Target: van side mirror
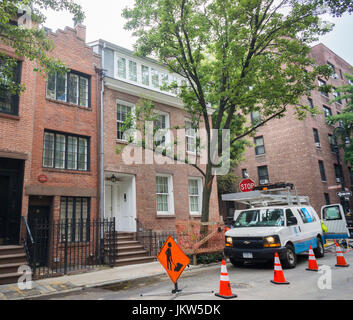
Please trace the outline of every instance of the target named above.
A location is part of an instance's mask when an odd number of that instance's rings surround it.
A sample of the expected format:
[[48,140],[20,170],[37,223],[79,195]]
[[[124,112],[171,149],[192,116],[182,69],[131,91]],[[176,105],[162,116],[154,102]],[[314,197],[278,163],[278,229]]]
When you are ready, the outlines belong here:
[[297,218],[293,216],[288,218],[287,219],[287,226],[291,226],[299,224],[298,223]]

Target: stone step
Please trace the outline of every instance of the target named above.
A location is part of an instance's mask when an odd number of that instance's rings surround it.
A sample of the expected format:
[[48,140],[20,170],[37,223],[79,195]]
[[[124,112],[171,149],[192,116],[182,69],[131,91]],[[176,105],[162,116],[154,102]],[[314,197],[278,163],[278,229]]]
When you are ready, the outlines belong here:
[[130,258],[118,259],[116,261],[116,266],[123,266],[130,265],[147,263],[156,261],[155,260],[155,257],[149,256],[145,256],[147,257]]
[[24,252],[24,250],[23,246],[0,246],[0,256],[4,256],[12,254],[19,254]]
[[144,250],[143,246],[141,245],[130,245],[132,246],[121,247],[117,248],[118,252],[121,253],[132,251],[137,251]]
[[135,258],[144,257],[148,256],[148,254],[146,250],[139,250],[137,251],[132,251],[124,252],[118,251],[117,260],[128,258]]
[[17,263],[27,264],[27,258],[25,253],[23,252],[24,253],[11,254],[5,255],[1,255],[0,258],[0,265],[4,264],[8,264]]
[[15,284],[17,283],[19,278],[21,275],[17,273],[8,273],[6,274],[0,274],[0,285],[11,284]]
[[13,274],[18,272],[18,268],[22,265],[24,264],[22,263],[10,263],[6,264],[0,264],[0,275],[9,274]]

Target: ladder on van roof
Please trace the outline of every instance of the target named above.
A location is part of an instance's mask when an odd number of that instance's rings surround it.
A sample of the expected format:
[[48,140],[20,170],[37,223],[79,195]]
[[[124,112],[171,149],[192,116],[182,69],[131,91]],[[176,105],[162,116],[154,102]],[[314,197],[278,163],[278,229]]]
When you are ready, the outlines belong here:
[[229,194],[222,195],[222,201],[233,201],[247,205],[251,207],[264,207],[280,205],[310,205],[309,197],[305,196],[299,196],[294,185],[290,183],[280,183],[275,185],[263,186],[254,188],[254,191]]

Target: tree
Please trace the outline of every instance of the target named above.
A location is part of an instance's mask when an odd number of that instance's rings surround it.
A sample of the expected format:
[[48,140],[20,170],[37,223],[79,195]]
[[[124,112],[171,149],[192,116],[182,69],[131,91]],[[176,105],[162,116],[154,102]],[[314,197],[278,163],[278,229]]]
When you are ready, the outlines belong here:
[[[36,62],[36,67],[34,70],[44,74],[50,71],[66,72],[66,68],[59,60],[52,58],[47,55],[53,48],[53,42],[47,37],[44,29],[37,27],[44,23],[46,19],[42,11],[48,9],[52,9],[58,11],[65,10],[73,14],[75,20],[79,22],[84,20],[84,14],[80,5],[71,0],[2,0],[0,4],[0,41],[6,45],[14,49],[15,54],[20,57],[23,57]],[[6,87],[11,93],[18,94],[25,88],[17,84],[13,77],[13,69],[16,63],[15,59],[7,57],[4,53],[0,53],[0,85]]]
[[340,93],[340,96],[336,97],[332,102],[339,101],[346,99],[347,104],[340,114],[333,116],[328,117],[326,121],[330,124],[334,124],[338,123],[345,130],[341,130],[339,140],[342,143],[339,143],[339,147],[343,149],[344,151],[345,162],[353,166],[353,74],[345,74],[350,83],[337,88],[336,91]]
[[[133,8],[124,10],[123,16],[128,20],[125,27],[138,37],[135,47],[137,55],[155,57],[171,71],[181,75],[188,82],[187,86],[174,83],[170,87],[178,87],[187,112],[194,118],[203,121],[207,134],[207,151],[208,161],[205,168],[197,167],[204,177],[202,213],[202,222],[209,221],[209,204],[213,181],[219,166],[211,161],[222,156],[219,149],[215,158],[211,152],[212,139],[211,132],[212,127],[220,132],[230,129],[230,142],[231,148],[243,138],[254,133],[256,129],[275,118],[283,117],[289,105],[293,106],[300,119],[310,108],[299,104],[299,97],[314,89],[314,80],[319,73],[328,76],[331,71],[325,66],[316,66],[308,56],[310,45],[318,36],[330,31],[330,25],[321,22],[319,17],[321,13],[317,1],[305,3],[287,0],[278,2],[268,0],[136,0]],[[251,125],[247,120],[249,114],[256,111],[261,114],[261,121]],[[210,107],[215,111],[211,120],[208,114]]]

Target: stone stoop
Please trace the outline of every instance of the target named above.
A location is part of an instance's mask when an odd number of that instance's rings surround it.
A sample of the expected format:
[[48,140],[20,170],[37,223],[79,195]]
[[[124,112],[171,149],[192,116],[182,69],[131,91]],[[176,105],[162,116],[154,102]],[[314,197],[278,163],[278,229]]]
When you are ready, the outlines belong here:
[[147,255],[148,253],[139,242],[135,240],[135,233],[128,233],[118,232],[116,237],[117,251],[116,262],[116,266],[123,266],[130,265],[147,263],[155,261],[155,257]]
[[0,246],[0,285],[15,283],[17,283],[18,279],[20,276],[18,273],[18,268],[22,265],[27,265],[27,259],[24,248],[23,246]]

